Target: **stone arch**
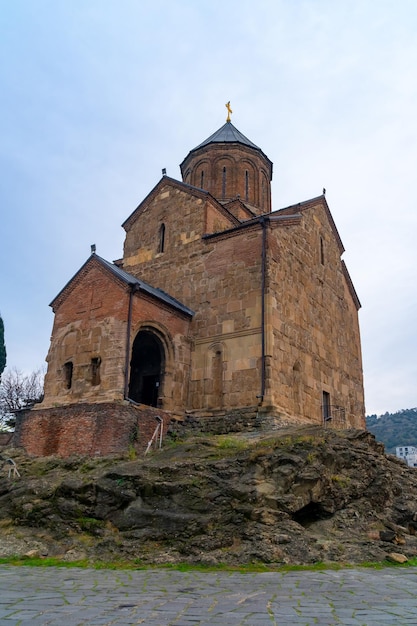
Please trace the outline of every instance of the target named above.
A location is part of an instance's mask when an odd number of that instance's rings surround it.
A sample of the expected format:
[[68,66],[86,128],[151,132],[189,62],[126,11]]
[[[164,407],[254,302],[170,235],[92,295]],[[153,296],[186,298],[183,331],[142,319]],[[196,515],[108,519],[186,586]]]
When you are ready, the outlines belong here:
[[76,376],[77,360],[77,347],[80,342],[80,330],[72,328],[68,329],[60,342],[60,352],[58,364],[59,370],[58,375],[61,381],[61,387],[63,391],[69,391],[73,389],[74,381]]
[[130,365],[128,397],[133,401],[151,406],[161,406],[168,384],[167,377],[169,370],[166,365],[172,361],[172,342],[167,333],[163,331],[153,324],[141,324],[137,330],[132,344]]
[[225,383],[225,376],[227,359],[226,348],[225,344],[222,342],[215,342],[208,346],[206,357],[206,373],[205,377],[209,384],[207,390],[207,403],[209,408],[221,409],[224,405]]
[[241,166],[239,174],[240,182],[239,187],[243,188],[240,194],[243,201],[256,206],[258,203],[259,189],[258,191],[259,184],[256,167],[252,160],[248,159],[242,159]]
[[207,191],[211,191],[210,187],[211,183],[211,163],[207,158],[203,158],[198,161],[192,168],[188,170],[190,174],[189,179],[184,181],[196,187],[201,188]]
[[265,170],[261,169],[260,174],[260,178],[259,199],[258,203],[261,208],[263,213],[270,212],[271,208],[271,200],[270,181],[267,174]]
[[222,155],[213,161],[213,175],[215,188],[212,193],[220,200],[227,200],[237,196],[236,183],[236,163],[235,159],[229,156]]

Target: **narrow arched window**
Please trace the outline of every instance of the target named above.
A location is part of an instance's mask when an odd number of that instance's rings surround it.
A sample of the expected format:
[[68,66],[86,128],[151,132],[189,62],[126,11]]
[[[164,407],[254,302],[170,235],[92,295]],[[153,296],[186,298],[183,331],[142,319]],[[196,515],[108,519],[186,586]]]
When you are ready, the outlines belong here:
[[204,170],[201,171],[200,182],[200,188],[203,189],[204,187]]
[[322,237],[320,237],[320,261],[324,266],[324,241]]
[[267,208],[266,203],[267,205],[266,198],[266,191],[265,180],[266,179],[262,178],[262,207],[265,211]]
[[73,363],[71,362],[66,362],[64,365],[64,377],[65,385],[67,389],[71,389],[72,385],[73,371]]
[[222,408],[223,404],[223,358],[222,351],[218,349],[214,354],[212,364],[213,393],[213,405]]
[[226,196],[226,167],[223,167],[222,186],[222,198],[224,199]]
[[163,222],[160,227],[159,236],[159,246],[158,251],[159,253],[163,253],[165,249],[165,225]]
[[91,359],[91,382],[92,386],[96,386],[100,384],[100,367],[101,361],[100,357],[95,357]]
[[249,175],[247,169],[245,172],[245,198],[247,202],[249,199]]

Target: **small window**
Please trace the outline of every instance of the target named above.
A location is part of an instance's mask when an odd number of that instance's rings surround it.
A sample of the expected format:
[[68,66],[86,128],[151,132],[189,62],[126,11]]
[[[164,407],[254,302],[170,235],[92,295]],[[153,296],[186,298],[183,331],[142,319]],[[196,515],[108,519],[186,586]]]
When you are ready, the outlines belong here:
[[249,175],[247,169],[245,172],[245,198],[247,202],[249,199]]
[[71,389],[72,385],[73,371],[73,364],[72,362],[68,362],[64,364],[64,377],[65,385],[67,389]]
[[226,167],[223,167],[222,186],[222,198],[225,199],[226,195]]
[[320,261],[324,266],[324,242],[323,237],[320,237]]
[[165,249],[165,225],[163,222],[160,227],[159,236],[159,244],[158,251],[159,253],[163,253]]
[[203,189],[204,187],[204,170],[201,171],[200,188]]
[[96,357],[91,359],[91,382],[92,386],[96,386],[100,384],[100,369],[101,359],[100,357]]
[[322,393],[322,409],[323,419],[325,423],[331,420],[332,419],[331,414],[330,395],[328,392],[324,391]]

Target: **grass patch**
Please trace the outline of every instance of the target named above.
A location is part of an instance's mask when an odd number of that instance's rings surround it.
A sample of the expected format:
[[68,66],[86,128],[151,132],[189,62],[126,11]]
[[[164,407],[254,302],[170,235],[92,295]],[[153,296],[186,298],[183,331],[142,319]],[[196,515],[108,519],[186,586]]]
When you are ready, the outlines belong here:
[[314,571],[338,571],[344,569],[366,568],[378,570],[390,568],[402,568],[417,567],[417,557],[410,560],[403,564],[394,563],[387,560],[380,562],[367,562],[356,564],[319,562],[307,565],[300,565],[266,564],[259,562],[233,566],[222,563],[215,565],[203,565],[184,563],[171,564],[173,563],[155,565],[143,562],[139,559],[129,562],[107,562],[83,560],[73,561],[65,561],[50,557],[43,558],[37,557],[12,557],[0,557],[0,565],[40,567],[50,567],[118,570],[145,570],[152,569],[171,570],[183,572],[212,572],[223,571],[228,572],[251,573]]
[[76,520],[79,525],[81,529],[87,532],[93,532],[104,527],[106,523],[102,520],[99,520],[95,518],[81,517]]
[[331,481],[335,484],[336,484],[343,488],[348,486],[350,482],[350,478],[348,476],[332,475],[331,477]]
[[250,444],[245,440],[240,437],[236,436],[226,435],[219,435],[217,438],[216,447],[223,450],[244,450],[248,448]]

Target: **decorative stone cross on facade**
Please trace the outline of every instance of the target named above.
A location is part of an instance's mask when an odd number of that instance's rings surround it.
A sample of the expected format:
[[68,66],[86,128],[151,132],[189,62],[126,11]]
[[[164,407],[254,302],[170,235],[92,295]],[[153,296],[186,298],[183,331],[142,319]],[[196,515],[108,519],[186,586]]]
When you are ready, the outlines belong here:
[[232,121],[231,120],[230,116],[233,112],[230,105],[230,101],[228,101],[225,105],[227,109],[228,112],[226,121],[228,122]]

